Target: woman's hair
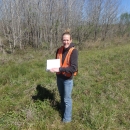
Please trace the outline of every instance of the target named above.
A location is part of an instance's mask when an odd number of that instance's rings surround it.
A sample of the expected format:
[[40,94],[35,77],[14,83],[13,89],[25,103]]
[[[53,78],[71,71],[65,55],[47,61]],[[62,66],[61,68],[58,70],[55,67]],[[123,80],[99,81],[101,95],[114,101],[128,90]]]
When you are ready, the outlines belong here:
[[66,29],[62,35],[62,39],[61,37],[62,40],[64,35],[69,35],[71,40],[72,38],[72,37],[70,33],[70,29]]

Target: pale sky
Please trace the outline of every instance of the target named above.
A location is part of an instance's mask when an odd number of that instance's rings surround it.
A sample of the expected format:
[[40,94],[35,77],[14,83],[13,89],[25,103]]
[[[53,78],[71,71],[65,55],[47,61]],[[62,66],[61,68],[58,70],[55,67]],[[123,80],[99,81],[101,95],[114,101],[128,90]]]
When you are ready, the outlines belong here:
[[121,13],[125,13],[126,12],[130,13],[130,0],[121,0]]

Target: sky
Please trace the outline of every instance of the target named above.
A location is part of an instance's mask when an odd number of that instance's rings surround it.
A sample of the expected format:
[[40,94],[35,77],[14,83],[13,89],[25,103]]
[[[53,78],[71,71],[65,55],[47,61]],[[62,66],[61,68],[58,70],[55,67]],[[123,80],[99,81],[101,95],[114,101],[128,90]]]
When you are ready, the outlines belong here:
[[121,0],[121,13],[125,13],[126,12],[130,13],[130,0]]

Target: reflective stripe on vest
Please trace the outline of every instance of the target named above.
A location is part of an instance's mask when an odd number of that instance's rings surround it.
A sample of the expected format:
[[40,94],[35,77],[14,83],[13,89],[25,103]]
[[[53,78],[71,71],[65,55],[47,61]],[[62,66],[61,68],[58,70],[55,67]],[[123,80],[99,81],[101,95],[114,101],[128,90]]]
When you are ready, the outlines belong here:
[[[70,48],[64,60],[63,65],[62,62],[62,53],[64,48],[62,45],[61,49],[60,47],[57,53],[57,59],[60,59],[60,66],[63,67],[69,67],[70,65],[70,58],[71,54],[74,49],[74,47]],[[62,74],[67,77],[71,77],[73,75],[71,73],[61,72],[57,72],[57,74]],[[74,72],[73,76],[74,74],[74,77],[77,73],[78,72]]]

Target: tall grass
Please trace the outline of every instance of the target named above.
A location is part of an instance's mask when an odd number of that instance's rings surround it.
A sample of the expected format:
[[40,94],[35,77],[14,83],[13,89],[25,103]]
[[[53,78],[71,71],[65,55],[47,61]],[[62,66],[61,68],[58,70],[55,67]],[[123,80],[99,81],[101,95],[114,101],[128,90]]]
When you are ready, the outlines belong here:
[[112,47],[97,49],[85,50],[79,51],[79,68],[78,75],[74,79],[74,87],[72,96],[73,98],[73,120],[70,124],[65,124],[61,123],[61,116],[59,110],[59,96],[56,85],[56,78],[54,74],[45,71],[46,67],[46,60],[55,57],[55,55],[46,54],[44,57],[44,52],[40,51],[36,52],[33,51],[23,54],[0,56],[0,122],[0,130],[19,130],[23,129],[30,130],[68,130],[72,129],[83,130],[128,130],[130,127],[130,74],[130,47],[129,43],[124,45],[116,46]]

